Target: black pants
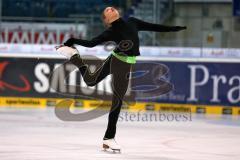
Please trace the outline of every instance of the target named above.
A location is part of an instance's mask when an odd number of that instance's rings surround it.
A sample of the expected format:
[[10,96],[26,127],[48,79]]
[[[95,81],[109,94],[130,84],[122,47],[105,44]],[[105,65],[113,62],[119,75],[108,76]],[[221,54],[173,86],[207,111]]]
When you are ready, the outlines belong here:
[[83,79],[88,86],[94,86],[110,74],[112,74],[112,89],[113,91],[112,104],[109,115],[108,120],[108,124],[107,129],[104,136],[104,139],[107,139],[114,138],[116,133],[116,126],[121,108],[122,104],[123,98],[127,90],[129,82],[129,76],[132,66],[132,65],[121,61],[112,55],[110,55],[94,73],[93,72],[92,74],[87,65],[85,65],[80,57],[80,55],[74,55],[70,60],[72,63],[78,67],[83,78]]

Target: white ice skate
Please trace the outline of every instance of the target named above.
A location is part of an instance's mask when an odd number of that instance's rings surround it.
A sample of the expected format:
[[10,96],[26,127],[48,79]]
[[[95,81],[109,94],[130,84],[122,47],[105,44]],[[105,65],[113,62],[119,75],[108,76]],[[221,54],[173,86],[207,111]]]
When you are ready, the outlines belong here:
[[116,151],[118,151],[120,154],[121,150],[121,146],[118,144],[117,143],[115,140],[116,139],[106,139],[108,140],[103,140],[103,148],[106,152],[107,149],[110,149],[115,152]]
[[70,47],[62,45],[58,46],[55,47],[57,52],[63,55],[69,59],[74,55],[79,53],[79,51],[74,47]]

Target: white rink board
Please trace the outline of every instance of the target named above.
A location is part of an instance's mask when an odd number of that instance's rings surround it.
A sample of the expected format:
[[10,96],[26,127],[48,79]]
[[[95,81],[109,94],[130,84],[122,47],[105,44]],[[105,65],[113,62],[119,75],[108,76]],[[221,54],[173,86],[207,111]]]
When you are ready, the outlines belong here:
[[235,160],[240,159],[240,151],[239,147],[240,141],[240,124],[239,117],[234,120],[230,117],[226,117],[219,119],[211,117],[207,119],[193,114],[192,121],[184,122],[131,122],[127,121],[118,122],[118,127],[116,139],[122,146],[122,154],[113,154],[109,152],[102,152],[101,147],[102,137],[106,128],[107,120],[107,115],[87,122],[64,122],[56,118],[53,108],[47,108],[46,110],[26,109],[0,108],[0,160],[54,160],[104,160],[108,159],[121,160],[208,160]]
[[[216,59],[227,59],[231,60],[232,59],[240,59],[240,49],[236,48],[207,48],[185,47],[173,47],[151,46],[141,46],[140,49],[141,57],[149,57],[154,59],[157,58],[178,58],[182,59],[186,58],[197,59],[201,58]],[[13,57],[11,56],[22,57],[40,57],[57,58],[62,57],[55,51],[55,46],[59,46],[59,44],[23,44],[19,43],[17,44],[7,43],[0,43],[0,56],[8,56]],[[108,56],[111,52],[116,46],[112,45],[106,46],[108,45],[102,46],[99,45],[92,48],[82,47],[84,46],[75,45],[79,51],[81,55],[106,56]]]

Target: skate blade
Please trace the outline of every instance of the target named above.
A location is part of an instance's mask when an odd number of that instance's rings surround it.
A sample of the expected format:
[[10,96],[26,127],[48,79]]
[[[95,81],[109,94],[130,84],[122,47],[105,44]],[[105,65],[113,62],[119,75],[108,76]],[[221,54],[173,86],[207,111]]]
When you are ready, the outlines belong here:
[[121,150],[119,149],[110,149],[115,153],[121,153]]
[[106,149],[102,150],[102,151],[109,154],[121,154],[122,152],[118,150],[118,151],[110,149]]

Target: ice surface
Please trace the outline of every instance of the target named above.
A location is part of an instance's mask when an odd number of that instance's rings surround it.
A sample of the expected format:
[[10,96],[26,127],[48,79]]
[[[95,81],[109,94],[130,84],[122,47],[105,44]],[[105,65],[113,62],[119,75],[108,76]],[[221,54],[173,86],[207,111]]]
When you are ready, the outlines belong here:
[[0,159],[3,160],[104,160],[108,159],[121,160],[209,160],[236,160],[240,159],[240,118],[233,118],[229,116],[219,117],[192,116],[192,121],[179,122],[159,121],[155,122],[137,121],[126,121],[126,119],[118,122],[118,126],[116,138],[117,142],[122,146],[122,154],[113,154],[110,152],[103,152],[101,147],[102,145],[102,137],[105,131],[107,123],[107,115],[101,117],[87,122],[65,122],[60,120],[55,116],[53,108],[41,109],[24,109],[0,108]]

